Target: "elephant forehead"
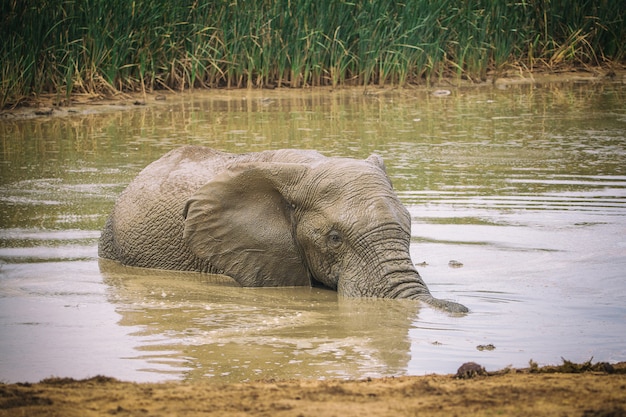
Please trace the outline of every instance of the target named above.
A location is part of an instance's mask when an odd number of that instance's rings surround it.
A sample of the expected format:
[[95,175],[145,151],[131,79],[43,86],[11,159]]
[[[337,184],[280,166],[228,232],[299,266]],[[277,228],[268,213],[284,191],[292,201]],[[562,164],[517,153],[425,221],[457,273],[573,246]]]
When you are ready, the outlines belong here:
[[373,200],[363,202],[363,212],[362,221],[374,224],[381,222],[394,223],[404,226],[410,225],[410,215],[406,209],[395,196],[393,197],[388,196],[371,199]]
[[369,229],[385,225],[393,226],[398,229],[408,230],[410,227],[410,215],[406,209],[395,196],[383,196],[371,195],[366,199],[362,195],[358,195],[353,198],[347,199],[327,207],[325,216],[328,221],[355,231]]
[[349,163],[336,166],[332,166],[327,169],[314,171],[310,177],[310,184],[317,195],[323,198],[327,198],[340,200],[349,198],[355,199],[360,196],[367,198],[372,195],[382,194],[388,194],[392,192],[390,182],[384,173],[379,169],[367,163]]

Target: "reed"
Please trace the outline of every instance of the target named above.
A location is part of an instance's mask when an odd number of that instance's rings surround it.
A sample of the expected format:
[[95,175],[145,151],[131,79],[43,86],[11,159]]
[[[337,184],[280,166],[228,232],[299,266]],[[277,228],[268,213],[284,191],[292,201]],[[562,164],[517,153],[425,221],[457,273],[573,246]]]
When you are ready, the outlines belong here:
[[323,86],[420,83],[448,75],[484,80],[488,71],[500,71],[508,65],[522,65],[531,69],[539,65],[555,68],[563,65],[600,64],[606,61],[623,61],[626,42],[625,6],[623,2],[606,0],[444,0],[437,2],[410,0],[404,2],[325,0],[182,0],[173,2],[164,0],[5,0],[0,5],[0,71],[1,77],[0,106],[16,105],[23,100],[41,93],[55,93],[62,100],[70,100],[74,93],[109,94],[114,91],[146,91],[165,88],[179,90],[201,87]]

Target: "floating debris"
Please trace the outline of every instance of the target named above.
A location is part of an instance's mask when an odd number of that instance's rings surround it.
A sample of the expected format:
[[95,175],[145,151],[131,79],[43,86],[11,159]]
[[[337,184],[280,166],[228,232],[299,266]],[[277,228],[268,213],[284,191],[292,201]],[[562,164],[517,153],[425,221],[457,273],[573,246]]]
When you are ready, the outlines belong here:
[[443,89],[439,89],[432,92],[432,95],[436,97],[443,97],[451,95],[451,91],[449,90]]

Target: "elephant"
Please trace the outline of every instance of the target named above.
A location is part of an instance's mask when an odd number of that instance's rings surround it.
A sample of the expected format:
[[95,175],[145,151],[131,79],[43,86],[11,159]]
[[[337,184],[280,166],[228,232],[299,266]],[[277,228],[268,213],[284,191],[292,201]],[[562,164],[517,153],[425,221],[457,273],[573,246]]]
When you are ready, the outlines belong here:
[[465,313],[469,309],[455,302],[434,298],[412,263],[409,251],[411,221],[409,213],[395,193],[381,157],[375,154],[364,160],[324,156],[316,151],[287,149],[238,154],[227,153],[206,147],[189,145],[172,150],[143,169],[119,196],[101,234],[98,251],[99,256],[130,266],[171,270],[207,272],[228,275],[244,287],[299,286],[321,285],[336,290],[341,297],[395,298],[420,300],[438,308],[455,313]]

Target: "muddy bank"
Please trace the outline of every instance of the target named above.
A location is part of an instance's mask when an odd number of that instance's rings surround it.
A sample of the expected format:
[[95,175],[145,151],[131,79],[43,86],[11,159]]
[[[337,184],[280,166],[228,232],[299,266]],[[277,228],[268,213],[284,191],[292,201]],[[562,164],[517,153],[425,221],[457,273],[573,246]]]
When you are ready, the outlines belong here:
[[141,384],[118,381],[107,377],[96,377],[80,381],[64,378],[51,378],[35,384],[0,384],[0,416],[151,416],[209,416],[216,415],[265,416],[426,416],[473,415],[597,416],[626,416],[626,362],[613,365],[600,364],[592,367],[566,364],[560,367],[536,368],[503,371],[463,378],[452,375],[435,375],[361,380],[361,381],[319,380],[261,381],[243,384],[215,385],[208,381],[189,383],[157,383]]
[[522,71],[508,71],[498,77],[492,76],[483,81],[454,78],[444,78],[426,85],[408,85],[404,87],[389,86],[385,87],[372,86],[364,87],[341,87],[334,89],[330,87],[295,88],[231,89],[194,89],[178,92],[171,90],[164,90],[141,93],[126,93],[118,92],[107,95],[101,94],[74,94],[69,99],[51,94],[34,96],[21,101],[19,106],[0,109],[0,119],[44,117],[63,117],[115,111],[124,111],[134,107],[166,105],[172,101],[184,100],[191,96],[197,98],[205,96],[231,98],[235,95],[248,94],[258,98],[298,96],[307,91],[317,94],[329,94],[339,91],[350,91],[372,96],[399,89],[408,93],[414,92],[444,97],[448,95],[463,94],[463,89],[491,87],[502,89],[521,84],[598,83],[617,83],[626,84],[626,64],[615,63],[609,67],[594,67],[556,71],[537,70],[532,72]]

